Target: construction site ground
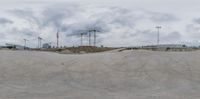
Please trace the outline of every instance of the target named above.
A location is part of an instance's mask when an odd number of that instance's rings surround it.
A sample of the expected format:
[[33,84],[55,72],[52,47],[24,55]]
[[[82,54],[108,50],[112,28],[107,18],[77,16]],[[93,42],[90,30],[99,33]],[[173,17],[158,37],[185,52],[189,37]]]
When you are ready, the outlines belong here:
[[182,52],[170,52],[152,51],[138,50],[110,51],[98,53],[84,54],[62,54],[49,52],[31,51],[18,51],[0,50],[0,99],[199,99],[200,85],[200,51]]

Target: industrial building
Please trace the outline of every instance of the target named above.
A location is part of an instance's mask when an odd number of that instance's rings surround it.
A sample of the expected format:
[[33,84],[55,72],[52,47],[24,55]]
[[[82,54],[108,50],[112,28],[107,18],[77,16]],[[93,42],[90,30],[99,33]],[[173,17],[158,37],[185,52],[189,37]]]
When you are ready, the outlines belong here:
[[153,45],[147,46],[143,46],[143,48],[183,48],[188,47],[186,45],[178,44],[161,44],[159,45]]
[[43,48],[48,48],[46,49],[51,48],[51,45],[49,43],[45,43],[44,45],[43,43]]
[[6,43],[5,46],[0,46],[1,49],[13,49],[20,50],[29,49],[31,48],[27,47],[15,44],[10,44]]

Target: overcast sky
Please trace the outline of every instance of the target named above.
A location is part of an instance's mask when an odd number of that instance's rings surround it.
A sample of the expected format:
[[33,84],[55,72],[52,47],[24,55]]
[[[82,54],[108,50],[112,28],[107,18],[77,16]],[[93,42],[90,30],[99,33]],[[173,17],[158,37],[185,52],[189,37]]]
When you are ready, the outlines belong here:
[[[200,45],[199,41],[200,39],[200,0],[72,0],[11,0],[0,0],[0,45],[4,45],[6,43],[21,44],[22,46],[24,42],[23,39],[29,39],[28,45],[31,47],[37,47],[37,40],[38,36],[44,38],[43,43],[52,42],[55,46],[56,42],[56,31],[59,30],[60,32],[60,44],[63,46],[76,46],[80,45],[80,33],[84,32],[89,29],[97,29],[100,31],[97,35],[97,45],[112,46],[128,46],[145,45],[156,44],[157,37],[157,33],[156,26],[162,26],[162,29],[160,31],[160,39],[162,44],[169,44],[176,43],[181,44],[185,43],[189,45]],[[86,36],[83,43],[88,44]]]

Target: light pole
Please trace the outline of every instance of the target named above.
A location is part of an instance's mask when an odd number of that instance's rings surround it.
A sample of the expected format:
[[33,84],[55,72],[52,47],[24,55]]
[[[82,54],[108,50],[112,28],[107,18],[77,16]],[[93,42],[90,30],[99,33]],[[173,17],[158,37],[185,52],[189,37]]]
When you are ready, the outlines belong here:
[[161,28],[163,27],[159,26],[156,26],[157,30],[157,45],[159,45],[160,41],[160,33],[159,33]]

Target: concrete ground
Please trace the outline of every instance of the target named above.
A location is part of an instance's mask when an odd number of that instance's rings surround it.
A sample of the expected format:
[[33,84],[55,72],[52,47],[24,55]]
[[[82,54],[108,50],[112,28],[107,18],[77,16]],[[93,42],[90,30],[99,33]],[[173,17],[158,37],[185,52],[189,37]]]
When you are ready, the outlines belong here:
[[117,52],[117,51],[101,53],[92,54],[68,55],[46,52],[17,51],[16,51],[0,51],[0,99],[199,99],[200,95],[200,51],[190,52],[169,52],[135,51],[129,51]]

